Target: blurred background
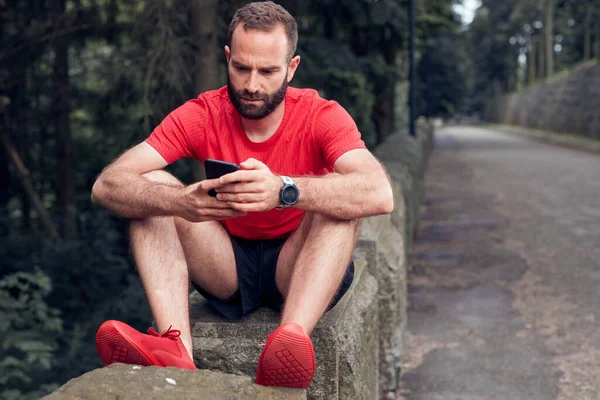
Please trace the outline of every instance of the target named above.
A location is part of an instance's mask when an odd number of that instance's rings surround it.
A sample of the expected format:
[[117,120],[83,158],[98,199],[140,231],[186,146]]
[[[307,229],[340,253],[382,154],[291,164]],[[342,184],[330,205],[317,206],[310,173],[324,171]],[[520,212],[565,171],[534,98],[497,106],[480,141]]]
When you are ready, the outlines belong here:
[[[37,398],[80,374],[100,366],[93,339],[97,328],[106,319],[121,319],[144,331],[152,319],[128,249],[128,222],[90,203],[90,191],[95,178],[107,164],[126,149],[142,141],[171,110],[204,91],[226,84],[226,69],[223,48],[227,40],[227,28],[235,10],[247,2],[240,0],[0,0],[0,259],[0,397],[5,398]],[[417,0],[415,42],[417,115],[443,118],[449,121],[486,121],[488,104],[499,95],[522,90],[600,56],[600,0]],[[409,4],[407,0],[279,0],[298,20],[301,63],[292,86],[317,88],[324,97],[339,101],[355,119],[368,146],[374,148],[393,132],[408,130],[408,82]],[[192,182],[202,177],[200,166],[186,159],[168,168],[185,182]]]

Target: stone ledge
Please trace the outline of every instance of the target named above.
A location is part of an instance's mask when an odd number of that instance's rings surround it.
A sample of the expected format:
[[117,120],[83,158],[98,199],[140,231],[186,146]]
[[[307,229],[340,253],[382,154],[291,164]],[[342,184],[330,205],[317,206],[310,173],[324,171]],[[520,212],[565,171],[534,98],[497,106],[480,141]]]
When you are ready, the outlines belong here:
[[[366,269],[366,260],[358,258],[355,262],[355,279],[347,293],[339,303],[322,317],[311,336],[315,350],[317,361],[317,371],[308,391],[308,399],[371,399],[376,397],[378,356],[377,347],[378,336],[377,311],[377,282]],[[255,377],[257,363],[261,350],[260,343],[264,343],[266,336],[278,326],[279,314],[267,308],[262,308],[237,322],[228,321],[216,313],[199,294],[195,293],[191,295],[191,314],[194,357],[197,365],[202,368]]]
[[299,389],[264,387],[253,383],[249,377],[239,376],[204,370],[192,371],[169,367],[144,367],[121,364],[113,364],[109,366],[94,370],[71,380],[51,394],[42,399],[47,400],[82,400],[86,399],[103,400],[156,400],[168,398],[180,400],[196,400],[200,399],[221,400],[306,400],[306,391]]

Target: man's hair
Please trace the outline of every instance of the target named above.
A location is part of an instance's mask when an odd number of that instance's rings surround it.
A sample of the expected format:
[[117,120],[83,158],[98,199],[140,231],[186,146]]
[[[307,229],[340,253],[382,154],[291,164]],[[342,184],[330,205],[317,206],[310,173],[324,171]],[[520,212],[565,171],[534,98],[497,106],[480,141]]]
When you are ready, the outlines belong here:
[[244,30],[254,29],[269,32],[275,29],[279,23],[282,25],[286,34],[288,45],[288,53],[287,60],[290,61],[293,57],[295,53],[297,45],[298,37],[297,23],[290,13],[281,6],[271,1],[265,1],[263,2],[256,2],[250,3],[237,10],[229,26],[228,43],[231,49],[233,33],[239,24],[243,24]]

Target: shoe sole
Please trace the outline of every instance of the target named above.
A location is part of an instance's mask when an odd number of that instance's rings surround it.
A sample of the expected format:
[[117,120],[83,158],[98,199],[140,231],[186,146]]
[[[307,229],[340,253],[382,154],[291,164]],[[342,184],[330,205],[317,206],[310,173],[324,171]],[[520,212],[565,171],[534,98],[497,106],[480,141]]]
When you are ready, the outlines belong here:
[[279,386],[297,388],[307,388],[312,380],[315,370],[315,363],[314,350],[310,338],[307,336],[284,330],[277,332],[277,336],[267,343],[259,359],[257,372],[256,383],[265,386]]
[[121,363],[141,365],[143,366],[156,365],[161,366],[152,354],[144,349],[136,345],[134,340],[130,338],[128,334],[124,332],[114,323],[104,323],[99,329],[96,336],[96,344],[99,355],[102,361],[105,366],[114,363]]

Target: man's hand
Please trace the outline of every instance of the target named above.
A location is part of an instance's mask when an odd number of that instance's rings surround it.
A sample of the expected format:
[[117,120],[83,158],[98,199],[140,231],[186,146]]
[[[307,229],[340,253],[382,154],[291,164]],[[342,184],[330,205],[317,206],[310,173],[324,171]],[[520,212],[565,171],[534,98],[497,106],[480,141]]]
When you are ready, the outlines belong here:
[[279,194],[283,183],[280,177],[272,173],[268,167],[263,163],[250,157],[249,159],[240,164],[241,170],[222,176],[219,180],[223,186],[216,189],[217,193],[217,199],[228,205],[233,209],[244,212],[261,212],[268,211],[276,207],[280,203]]
[[181,205],[177,213],[177,215],[191,222],[199,222],[229,219],[237,217],[244,216],[246,212],[236,210],[226,202],[218,200],[214,197],[208,195],[209,189],[217,189],[223,187],[223,184],[219,182],[219,178],[210,180],[205,180],[188,186],[184,188]]

